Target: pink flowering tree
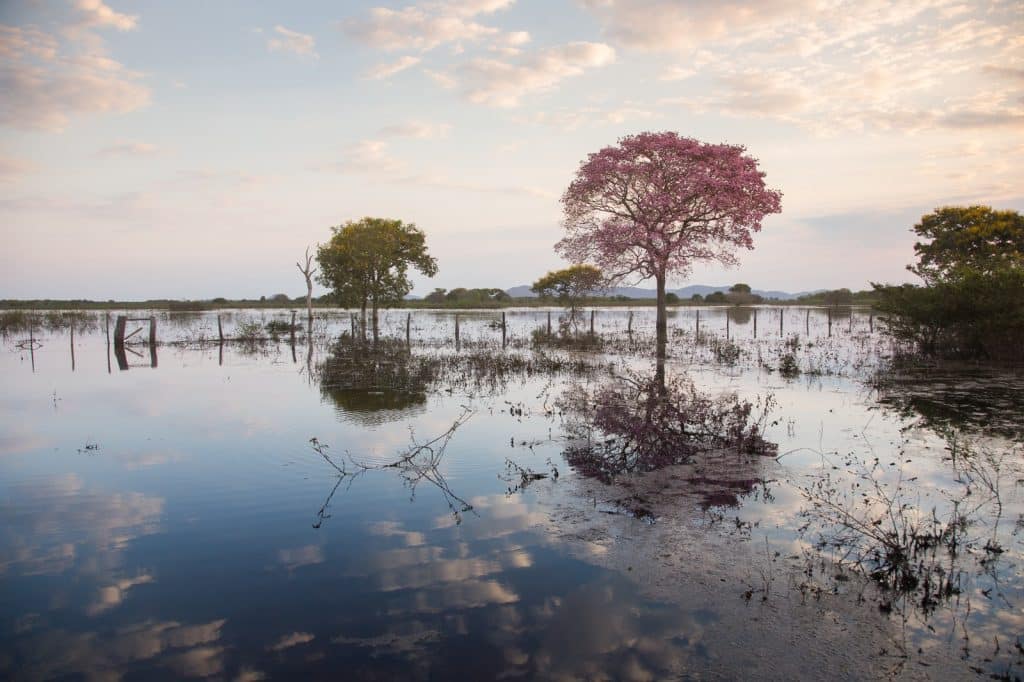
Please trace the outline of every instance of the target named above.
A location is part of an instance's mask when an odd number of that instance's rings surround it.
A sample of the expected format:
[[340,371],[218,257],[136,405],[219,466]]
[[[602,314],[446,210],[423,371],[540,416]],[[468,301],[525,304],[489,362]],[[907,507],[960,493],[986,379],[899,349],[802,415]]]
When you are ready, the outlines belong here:
[[556,245],[556,250],[572,262],[596,264],[613,281],[654,278],[657,286],[657,325],[658,357],[664,357],[667,338],[665,288],[667,279],[686,277],[696,261],[715,261],[729,266],[738,263],[737,250],[753,248],[752,234],[760,230],[765,216],[781,211],[781,193],[767,188],[755,158],[746,155],[744,146],[705,143],[670,132],[647,132],[622,138],[617,145],[604,148],[584,161],[562,198],[566,234]]

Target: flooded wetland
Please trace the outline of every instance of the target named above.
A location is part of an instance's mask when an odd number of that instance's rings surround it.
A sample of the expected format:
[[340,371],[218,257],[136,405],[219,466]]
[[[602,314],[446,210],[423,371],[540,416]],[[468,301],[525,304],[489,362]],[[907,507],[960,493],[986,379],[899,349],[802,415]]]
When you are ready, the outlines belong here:
[[669,310],[668,360],[656,363],[654,309],[620,307],[585,311],[574,343],[557,336],[561,309],[383,312],[377,344],[352,338],[357,325],[347,310],[318,310],[311,327],[287,311],[155,312],[155,345],[144,322],[121,350],[111,347],[114,321],[103,313],[35,313],[7,319],[0,358],[0,677],[16,679],[308,678],[313,679],[795,679],[1019,679],[1024,673],[1024,376],[1013,369],[910,362],[867,308],[688,307]]

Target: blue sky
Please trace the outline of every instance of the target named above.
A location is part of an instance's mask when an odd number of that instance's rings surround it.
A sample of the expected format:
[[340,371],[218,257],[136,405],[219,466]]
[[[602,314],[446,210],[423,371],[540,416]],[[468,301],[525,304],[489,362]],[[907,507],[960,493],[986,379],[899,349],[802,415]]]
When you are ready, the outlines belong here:
[[906,280],[915,219],[939,205],[975,202],[1024,209],[1024,8],[1017,2],[782,0],[704,2],[691,0],[434,0],[415,2],[170,2],[119,0],[27,0],[0,3],[0,217],[6,248],[0,251],[0,297],[67,297],[114,298],[252,296],[304,290],[294,263],[307,245],[328,239],[330,226],[366,215],[402,218],[423,228],[441,269],[437,278],[416,280],[418,294],[437,287],[518,285],[562,264],[550,248],[561,233],[559,197],[581,159],[627,133],[667,129],[708,141],[742,143],[760,160],[770,185],[783,191],[783,214],[770,217],[738,269],[697,266],[688,282],[714,284],[747,281],[756,287],[795,290]]

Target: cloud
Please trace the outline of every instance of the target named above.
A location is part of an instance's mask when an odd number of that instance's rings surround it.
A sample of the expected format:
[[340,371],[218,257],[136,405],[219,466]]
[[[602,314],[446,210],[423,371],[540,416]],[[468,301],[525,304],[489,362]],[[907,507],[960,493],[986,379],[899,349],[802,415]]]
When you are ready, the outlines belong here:
[[133,141],[120,141],[98,150],[95,155],[102,158],[152,156],[158,154],[160,150],[156,145],[149,143]]
[[473,20],[475,16],[494,12],[512,5],[512,0],[453,0],[448,2],[427,2],[396,9],[381,7],[371,8],[365,17],[347,19],[341,23],[343,32],[354,40],[375,48],[387,50],[412,50],[428,51],[445,44],[467,42],[476,42],[486,39],[498,39],[513,44],[523,42],[523,31],[501,39],[502,31],[497,28],[481,24]]
[[378,134],[383,137],[404,137],[420,139],[434,139],[447,137],[451,127],[449,124],[432,124],[421,121],[408,121],[403,123],[389,125],[381,128]]
[[522,185],[511,186],[483,184],[450,179],[442,173],[435,171],[415,171],[405,162],[391,155],[388,143],[382,140],[368,139],[356,143],[348,147],[337,161],[310,166],[314,171],[364,175],[372,178],[377,181],[421,187],[491,194],[503,194],[529,196],[549,200],[555,198],[555,194],[544,189]]
[[571,131],[586,127],[594,127],[604,125],[617,125],[634,120],[646,120],[657,116],[653,111],[630,104],[609,109],[603,109],[596,107],[585,107],[578,109],[561,109],[549,112],[538,112],[529,116],[519,119],[520,122],[549,126],[565,131]]
[[422,60],[418,57],[410,56],[404,56],[393,62],[377,64],[366,72],[365,77],[371,80],[380,80],[388,78],[417,64]]
[[717,2],[702,0],[583,0],[582,4],[595,15],[604,26],[604,34],[613,41],[632,48],[651,50],[686,51],[706,42],[714,41],[723,37],[740,35],[750,31],[760,31],[777,22],[799,17],[814,4],[809,0],[760,0],[753,2],[742,0],[721,0]]
[[[0,101],[0,125],[30,130],[59,131],[64,129],[74,116],[99,113],[125,113],[139,109],[149,103],[150,91],[138,81],[142,77],[106,55],[101,41],[92,34],[75,33],[63,40],[33,27],[24,28],[0,25],[0,89],[4,94]],[[108,18],[102,21],[126,27],[135,25],[122,19]]]
[[74,6],[81,17],[78,27],[111,27],[121,31],[128,31],[137,28],[138,17],[117,12],[100,0],[74,0]]
[[14,182],[20,179],[24,175],[33,171],[36,167],[31,163],[21,159],[0,155],[0,183],[7,182]]
[[615,61],[615,50],[604,43],[575,42],[541,51],[514,62],[482,58],[474,59],[459,67],[459,72],[464,89],[464,95],[474,103],[498,107],[514,107],[519,105],[521,99],[528,94],[550,90],[564,79],[580,75],[588,68],[602,67]]
[[294,31],[280,25],[275,25],[274,30],[277,35],[269,38],[267,44],[269,50],[277,52],[287,52],[317,60],[318,56],[315,50],[315,40],[313,36]]

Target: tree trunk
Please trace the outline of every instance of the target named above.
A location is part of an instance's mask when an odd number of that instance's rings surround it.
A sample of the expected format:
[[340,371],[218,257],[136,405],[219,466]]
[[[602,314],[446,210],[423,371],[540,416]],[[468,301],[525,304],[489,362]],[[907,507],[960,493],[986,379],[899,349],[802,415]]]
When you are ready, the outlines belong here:
[[378,342],[379,331],[378,314],[378,303],[375,296],[372,300],[372,329],[374,346],[376,346]]
[[311,333],[313,316],[312,309],[312,291],[313,287],[311,278],[307,277],[307,326]]
[[361,311],[361,328],[360,335],[363,342],[365,343],[367,339],[367,300],[365,297],[362,302]]
[[667,334],[666,301],[665,281],[666,279],[664,274],[659,274],[656,276],[657,290],[657,311],[656,324],[657,346],[657,358],[662,359],[666,358]]

